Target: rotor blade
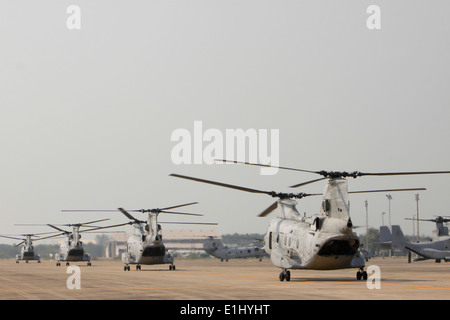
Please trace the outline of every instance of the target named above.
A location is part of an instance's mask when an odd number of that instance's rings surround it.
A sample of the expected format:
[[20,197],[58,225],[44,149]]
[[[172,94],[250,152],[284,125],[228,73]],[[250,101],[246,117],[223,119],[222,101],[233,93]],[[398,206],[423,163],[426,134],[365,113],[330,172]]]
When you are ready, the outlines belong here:
[[[86,230],[85,233],[99,234],[103,234],[118,233],[127,233],[124,231],[105,231],[89,232],[89,230]],[[128,224],[130,224],[129,222]]]
[[248,192],[252,193],[271,194],[271,192],[254,189],[228,184],[218,182],[209,180],[202,179],[186,176],[175,174],[170,174],[170,176],[186,179],[204,183],[230,188]]
[[68,233],[68,231],[66,231],[55,226],[50,224],[46,224],[49,226],[59,231],[64,233]]
[[162,222],[158,221],[158,223],[167,224],[185,224],[202,225],[218,225],[218,223],[209,223],[193,222]]
[[393,189],[375,190],[357,191],[349,191],[348,193],[356,194],[357,193],[368,193],[385,192],[390,192],[407,191],[415,191],[428,190],[425,188],[407,188],[405,189]]
[[319,173],[316,171],[306,170],[294,168],[286,167],[276,166],[261,164],[245,162],[238,161],[222,160],[217,159],[214,161],[217,161],[227,163],[243,164],[248,165],[264,167],[275,168],[287,170],[303,172],[312,173]]
[[326,179],[328,178],[324,177],[322,178],[316,179],[309,181],[301,183],[291,186],[289,187],[291,188],[295,188],[306,185],[312,183]]
[[114,225],[101,227],[91,228],[93,229],[88,229],[80,231],[80,233],[85,232],[97,230],[101,230],[102,229],[118,227],[128,225],[131,223],[129,222],[125,223]]
[[425,219],[409,218],[405,218],[405,220],[421,221],[434,222],[436,222],[436,219]]
[[182,212],[176,212],[161,210],[162,213],[175,214],[186,215],[199,216],[203,216],[203,214],[186,213]]
[[17,247],[23,244],[24,243],[26,242],[24,241],[22,241],[22,242],[14,246]]
[[135,217],[134,217],[128,212],[124,209],[123,208],[119,208],[117,209],[125,215],[125,216],[131,220],[138,221]]
[[84,209],[80,210],[61,210],[61,212],[114,212],[118,211],[116,209],[108,210],[99,210],[95,209],[91,210]]
[[362,173],[364,172],[358,173],[362,176],[372,175],[373,176],[381,176],[400,175],[412,175],[431,174],[446,174],[450,173],[450,171],[424,171],[420,172],[394,172],[374,173]]
[[5,238],[7,238],[17,240],[21,240],[21,241],[24,239],[20,238],[19,238],[7,236],[0,235],[0,237]]
[[26,234],[21,234],[24,236],[35,236],[47,234],[52,234],[56,232],[44,232],[42,233]]
[[278,201],[275,202],[269,207],[257,216],[260,217],[264,217],[270,213],[277,208],[278,204]]
[[175,206],[162,208],[159,210],[168,210],[181,207],[187,206],[195,204],[198,204],[198,202],[190,202],[192,203],[188,203]]
[[98,220],[82,223],[79,225],[85,225],[94,223],[99,222],[101,222],[106,221],[111,219],[100,219],[102,220]]
[[64,232],[50,236],[44,237],[37,239],[36,239],[32,241],[42,240],[50,238],[57,237],[63,235],[64,235],[68,232]]

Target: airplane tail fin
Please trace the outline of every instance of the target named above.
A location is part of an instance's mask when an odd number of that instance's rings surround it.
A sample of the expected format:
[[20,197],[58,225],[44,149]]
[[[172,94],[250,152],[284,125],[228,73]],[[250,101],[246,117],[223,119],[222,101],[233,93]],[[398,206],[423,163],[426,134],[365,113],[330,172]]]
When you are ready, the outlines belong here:
[[393,225],[392,228],[392,248],[395,249],[405,249],[405,245],[408,243],[399,225]]
[[380,226],[380,239],[379,239],[381,243],[386,243],[392,241],[392,235],[388,227],[386,226]]

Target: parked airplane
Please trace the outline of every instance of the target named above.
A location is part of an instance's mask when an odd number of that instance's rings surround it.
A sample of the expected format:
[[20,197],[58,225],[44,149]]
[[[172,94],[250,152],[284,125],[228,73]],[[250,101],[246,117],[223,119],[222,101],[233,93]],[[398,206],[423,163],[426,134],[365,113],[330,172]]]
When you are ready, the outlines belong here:
[[392,225],[392,249],[402,249],[406,248],[422,257],[415,261],[418,261],[430,259],[434,259],[437,263],[441,262],[442,258],[445,262],[450,262],[450,238],[443,240],[425,243],[414,243],[408,242],[406,238],[405,238],[401,229],[399,225]]

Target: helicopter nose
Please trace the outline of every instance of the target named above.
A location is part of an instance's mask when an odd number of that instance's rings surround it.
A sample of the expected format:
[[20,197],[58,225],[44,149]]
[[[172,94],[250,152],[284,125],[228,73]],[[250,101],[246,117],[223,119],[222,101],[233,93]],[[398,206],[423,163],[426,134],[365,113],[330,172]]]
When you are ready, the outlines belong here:
[[352,228],[353,225],[351,220],[350,218],[347,222],[347,226],[348,228]]

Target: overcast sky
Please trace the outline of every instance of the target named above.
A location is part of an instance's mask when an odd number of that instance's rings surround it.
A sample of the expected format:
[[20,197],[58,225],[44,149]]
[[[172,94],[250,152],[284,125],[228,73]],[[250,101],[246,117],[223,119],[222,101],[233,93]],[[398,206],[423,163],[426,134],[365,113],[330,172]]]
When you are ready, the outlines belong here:
[[[316,178],[313,174],[280,171],[276,176],[261,176],[258,168],[234,165],[174,165],[170,155],[176,143],[170,140],[173,131],[182,127],[193,133],[194,121],[202,121],[203,129],[280,129],[279,165],[311,170],[340,170],[374,172],[395,171],[450,170],[450,61],[449,1],[331,1],[206,0],[172,1],[2,1],[0,10],[0,234],[50,231],[45,227],[17,227],[15,223],[72,223],[111,217],[111,223],[127,222],[122,214],[61,214],[62,209],[114,209],[118,207],[133,209],[165,207],[198,200],[198,205],[184,208],[188,212],[203,213],[204,217],[160,216],[160,220],[218,222],[218,233],[264,233],[273,214],[263,219],[255,217],[273,202],[271,198],[168,177],[171,172],[267,190],[290,191],[289,185]],[[449,215],[448,202],[450,175],[414,177],[368,177],[349,180],[349,190],[426,187],[420,194],[420,217],[431,218],[435,215]],[[377,229],[381,224],[381,212],[389,210],[385,194],[351,195],[351,216],[355,225],[365,225],[365,200],[369,201],[369,225]],[[392,194],[392,224],[400,224],[406,233],[412,234],[412,223],[404,219],[417,213],[414,192]],[[381,10],[381,30],[369,30],[366,25],[368,5],[377,4]],[[71,4],[81,9],[81,29],[69,30],[66,23],[70,15],[66,11]],[[318,212],[321,199],[312,197],[299,201],[298,210],[309,215]],[[321,192],[326,184],[322,181],[296,190],[300,192]],[[435,224],[422,222],[420,232],[430,236]]]

